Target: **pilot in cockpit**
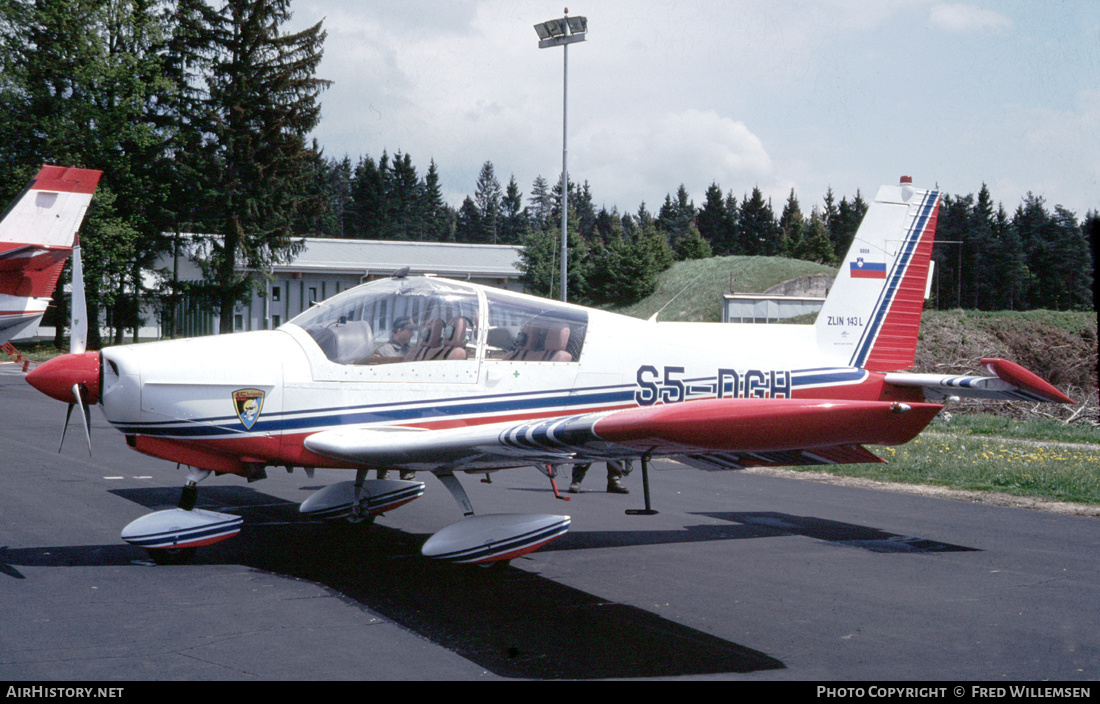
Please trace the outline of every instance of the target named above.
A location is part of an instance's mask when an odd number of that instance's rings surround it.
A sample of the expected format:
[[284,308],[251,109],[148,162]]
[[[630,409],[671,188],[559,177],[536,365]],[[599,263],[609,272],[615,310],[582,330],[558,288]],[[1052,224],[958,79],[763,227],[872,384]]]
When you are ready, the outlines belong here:
[[371,357],[398,358],[403,358],[411,351],[410,342],[417,327],[410,317],[397,317],[391,327],[391,334],[389,340],[374,350]]

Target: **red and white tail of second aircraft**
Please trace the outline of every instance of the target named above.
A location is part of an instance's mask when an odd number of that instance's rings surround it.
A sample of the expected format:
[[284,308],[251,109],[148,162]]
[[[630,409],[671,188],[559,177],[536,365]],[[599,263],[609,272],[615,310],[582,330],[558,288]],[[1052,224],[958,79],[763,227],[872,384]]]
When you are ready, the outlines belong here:
[[66,260],[72,251],[77,231],[84,217],[101,175],[101,171],[44,165],[27,187],[0,217],[0,345],[23,335],[37,327],[48,305]]

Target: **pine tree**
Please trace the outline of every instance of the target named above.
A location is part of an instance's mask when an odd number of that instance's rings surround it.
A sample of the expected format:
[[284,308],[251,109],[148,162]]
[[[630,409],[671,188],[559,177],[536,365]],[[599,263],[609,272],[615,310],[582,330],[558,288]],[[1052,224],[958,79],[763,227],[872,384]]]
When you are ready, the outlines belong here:
[[754,187],[751,196],[743,200],[740,215],[740,250],[734,253],[755,256],[776,256],[780,251],[779,227],[769,201],[765,201],[759,187]]
[[529,209],[532,227],[537,229],[544,228],[549,224],[552,207],[552,198],[551,189],[545,178],[539,175],[533,183],[529,201]]
[[580,235],[587,240],[591,239],[595,232],[596,213],[589,184],[586,180],[578,193],[570,195],[570,207],[577,213]]
[[823,216],[818,209],[813,209],[808,226],[793,256],[798,259],[815,262],[831,266],[836,264],[832,243],[829,239]]
[[669,193],[657,216],[657,226],[667,234],[674,248],[678,240],[687,234],[689,225],[695,221],[696,211],[693,203],[690,199],[684,185],[680,184],[674,201]]
[[495,175],[494,168],[490,161],[485,161],[479,174],[474,199],[478,209],[480,230],[475,241],[479,242],[497,244],[500,233],[502,210],[502,195],[501,186]]
[[729,230],[730,222],[726,209],[726,202],[721,189],[716,182],[712,182],[711,186],[707,189],[703,206],[699,209],[696,220],[698,231],[707,242],[714,253],[719,254],[728,254],[728,244],[731,239]]
[[[527,292],[559,300],[561,292],[560,271],[560,254],[561,232],[555,226],[545,228],[529,231],[522,240],[523,248],[520,253],[522,274],[521,279]],[[568,219],[567,240],[567,254],[568,276],[567,297],[570,302],[586,302],[590,300],[587,282],[591,273],[591,263],[588,257],[588,248],[583,238],[579,234],[579,219],[574,215]]]
[[987,185],[983,183],[973,207],[970,219],[971,227],[967,238],[970,256],[966,263],[971,275],[969,290],[969,305],[973,308],[983,310],[993,310],[996,291],[1002,284],[997,281],[995,271],[997,263],[1004,255],[999,249],[1000,243],[994,234],[994,210],[992,198]]
[[[389,208],[384,172],[369,155],[361,157],[355,168],[351,185],[351,194],[352,202],[345,216],[345,230],[346,236],[359,239],[376,239],[380,237],[383,223]],[[384,152],[381,161],[385,170],[388,163],[388,157]]]
[[1024,297],[1030,277],[1026,264],[1026,258],[1017,229],[1011,222],[1003,206],[999,206],[993,218],[992,229],[996,254],[993,259],[992,279],[997,283],[993,289],[990,305],[990,310],[1016,310],[1024,305]]
[[788,257],[796,257],[796,253],[803,249],[802,240],[804,235],[805,221],[797,198],[792,187],[779,221],[779,225],[783,249],[782,254]]
[[[314,150],[317,154],[316,170],[317,190],[319,190],[326,204],[325,210],[317,221],[314,228],[319,237],[344,238],[345,215],[352,204],[351,190],[352,182],[352,170],[350,157],[346,156],[341,160],[329,160],[321,157],[319,147],[315,144]],[[308,223],[300,223],[295,226],[296,232],[309,232]]]
[[261,272],[300,249],[301,243],[293,238],[291,225],[300,208],[319,207],[319,203],[300,201],[302,180],[307,177],[310,151],[304,137],[316,126],[320,115],[319,94],[328,84],[315,76],[325,36],[320,23],[294,34],[283,34],[279,27],[290,20],[289,0],[228,0],[209,29],[215,54],[209,81],[209,104],[215,119],[210,145],[223,168],[215,176],[217,197],[213,205],[220,218],[220,237],[211,266],[223,333],[232,332],[234,306],[248,295],[253,285],[250,275],[241,276],[240,271]]
[[[858,189],[855,197],[850,203],[846,197],[842,199],[833,216],[828,220],[830,237],[834,244],[834,254],[837,261],[841,261],[848,251],[859,227],[868,208]],[[831,188],[829,193],[831,197]]]
[[694,223],[689,223],[686,233],[679,238],[674,247],[675,258],[681,261],[693,259],[703,259],[711,257],[713,254],[710,246],[700,233]]
[[482,241],[484,227],[481,221],[481,210],[471,197],[467,196],[464,200],[458,211],[456,219],[454,241],[461,243],[476,243]]
[[422,207],[425,226],[425,239],[429,241],[441,242],[454,239],[453,224],[449,209],[442,194],[437,165],[432,158],[422,186]]
[[936,305],[939,309],[960,308],[963,304],[964,272],[964,257],[967,253],[965,246],[971,224],[971,210],[973,203],[973,196],[958,197],[945,194],[940,205],[936,231],[936,241],[938,245],[933,248],[934,269],[936,277]]
[[1093,307],[1092,291],[1094,279],[1091,247],[1084,230],[1079,224],[1074,213],[1056,204],[1054,213],[1055,247],[1056,253],[1064,265],[1058,269],[1058,296],[1059,310],[1087,310]]
[[402,154],[400,150],[394,154],[393,166],[388,183],[387,199],[388,203],[388,216],[385,221],[384,238],[405,241],[420,241],[424,239],[425,225],[421,205],[422,199],[421,184],[409,154]]
[[504,244],[518,244],[527,226],[528,217],[522,203],[522,195],[514,175],[511,176],[502,201],[502,224],[500,241]]
[[735,254],[737,249],[740,245],[741,209],[733,192],[729,191],[726,196],[724,209],[725,213],[724,241],[720,242],[716,253],[724,255]]

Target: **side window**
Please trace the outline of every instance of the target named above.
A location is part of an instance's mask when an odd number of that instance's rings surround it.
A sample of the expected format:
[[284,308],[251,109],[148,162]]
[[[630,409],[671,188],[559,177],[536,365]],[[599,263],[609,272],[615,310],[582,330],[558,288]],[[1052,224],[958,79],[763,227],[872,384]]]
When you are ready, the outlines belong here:
[[587,328],[587,313],[581,310],[555,305],[549,301],[508,295],[500,292],[487,292],[489,311],[486,358],[510,361],[539,362],[574,362],[580,360]]

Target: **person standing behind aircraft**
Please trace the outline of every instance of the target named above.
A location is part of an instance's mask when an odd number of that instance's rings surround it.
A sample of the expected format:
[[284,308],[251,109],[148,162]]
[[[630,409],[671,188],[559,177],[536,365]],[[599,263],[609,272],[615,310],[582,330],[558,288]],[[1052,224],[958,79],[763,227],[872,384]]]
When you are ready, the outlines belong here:
[[[607,493],[628,494],[629,491],[622,482],[622,478],[632,470],[630,460],[618,461],[613,460],[607,462]],[[572,474],[572,482],[569,487],[569,493],[579,493],[581,483],[586,475],[591,463],[573,465]]]

